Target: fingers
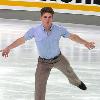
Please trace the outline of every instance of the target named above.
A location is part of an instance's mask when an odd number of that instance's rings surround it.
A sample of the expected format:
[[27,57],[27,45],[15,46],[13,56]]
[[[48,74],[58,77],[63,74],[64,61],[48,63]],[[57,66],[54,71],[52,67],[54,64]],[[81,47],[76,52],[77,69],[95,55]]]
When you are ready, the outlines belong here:
[[95,43],[93,42],[89,42],[84,45],[90,50],[94,48],[95,48]]
[[90,50],[96,47],[95,46],[94,44],[96,44],[94,42],[90,42],[88,47]]
[[92,42],[90,44],[91,49],[95,48],[95,45],[94,44],[96,43]]
[[6,52],[2,50],[0,50],[1,53],[2,51],[2,56],[6,58],[7,56],[8,58],[8,52]]
[[2,55],[2,56],[6,58],[7,56],[8,58],[8,53],[3,52]]

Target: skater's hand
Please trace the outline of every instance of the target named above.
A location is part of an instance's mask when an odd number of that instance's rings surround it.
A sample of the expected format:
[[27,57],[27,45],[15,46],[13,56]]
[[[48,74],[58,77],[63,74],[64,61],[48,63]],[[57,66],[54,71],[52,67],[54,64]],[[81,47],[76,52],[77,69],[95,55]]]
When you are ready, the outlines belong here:
[[85,45],[84,43],[85,47],[86,47],[90,50],[94,48],[95,48],[95,43],[93,42],[87,42]]
[[4,48],[6,49],[0,50],[1,53],[2,51],[2,56],[6,58],[6,56],[7,58],[10,51],[10,49],[8,48]]

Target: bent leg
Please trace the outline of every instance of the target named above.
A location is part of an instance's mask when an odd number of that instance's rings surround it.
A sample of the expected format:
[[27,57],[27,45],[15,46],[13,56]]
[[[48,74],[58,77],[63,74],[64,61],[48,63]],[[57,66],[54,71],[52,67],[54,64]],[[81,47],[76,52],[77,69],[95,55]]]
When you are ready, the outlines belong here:
[[60,61],[56,63],[55,63],[54,67],[61,71],[68,79],[70,83],[76,86],[79,86],[81,83],[81,81],[77,76],[70,65],[67,59],[62,55],[60,57]]

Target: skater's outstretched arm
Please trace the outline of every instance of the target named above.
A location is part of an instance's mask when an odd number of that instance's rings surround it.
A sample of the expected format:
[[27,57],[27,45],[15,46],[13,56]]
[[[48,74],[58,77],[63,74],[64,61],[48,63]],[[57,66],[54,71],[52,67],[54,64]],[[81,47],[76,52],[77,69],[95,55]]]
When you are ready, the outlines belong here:
[[4,57],[8,57],[8,55],[11,49],[18,47],[20,45],[24,44],[25,42],[25,41],[24,37],[20,37],[22,38],[19,38],[11,44],[5,48],[1,50],[0,51],[1,53],[2,51],[2,56]]
[[71,40],[76,42],[82,44],[89,49],[91,49],[95,48],[95,43],[93,42],[89,42],[85,40],[78,36],[79,35],[73,34],[71,33],[69,37],[67,38],[71,39]]

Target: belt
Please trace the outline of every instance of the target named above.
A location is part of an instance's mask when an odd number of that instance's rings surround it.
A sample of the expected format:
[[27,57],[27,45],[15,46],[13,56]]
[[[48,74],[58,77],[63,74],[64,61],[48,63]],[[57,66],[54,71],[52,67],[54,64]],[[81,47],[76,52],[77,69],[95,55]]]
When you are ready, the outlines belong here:
[[43,61],[52,61],[57,59],[61,54],[61,51],[60,54],[59,54],[53,58],[48,59],[44,58],[41,58],[39,55],[39,59],[41,59]]

